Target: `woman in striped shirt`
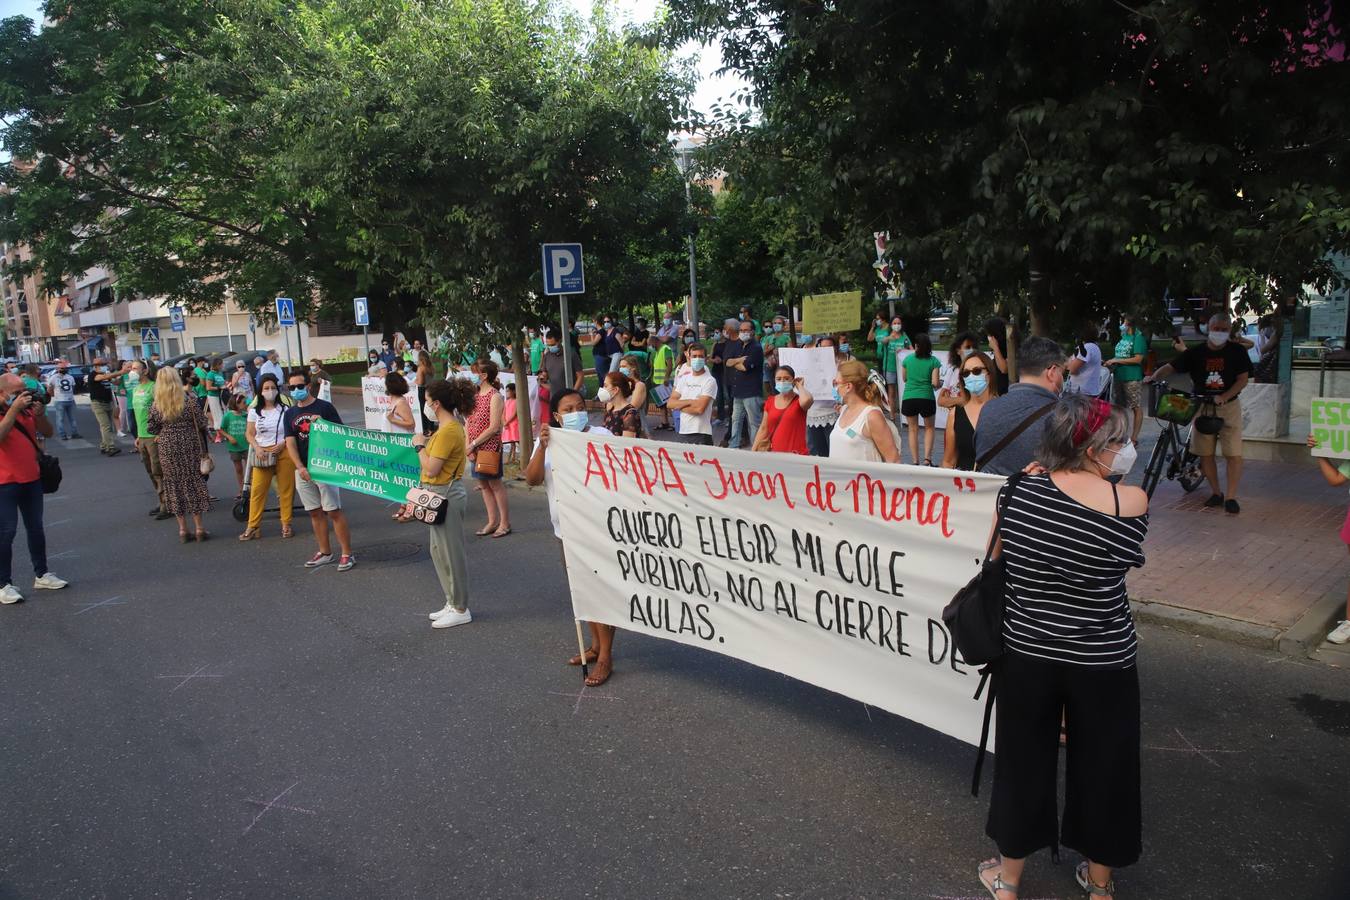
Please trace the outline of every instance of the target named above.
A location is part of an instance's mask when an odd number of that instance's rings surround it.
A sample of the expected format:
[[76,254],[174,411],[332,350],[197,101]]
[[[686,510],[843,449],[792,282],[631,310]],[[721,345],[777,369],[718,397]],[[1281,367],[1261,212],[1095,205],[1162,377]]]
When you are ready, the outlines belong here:
[[[995,900],[1015,900],[1026,856],[1044,847],[1068,846],[1086,856],[1076,872],[1079,884],[1093,898],[1113,897],[1112,868],[1135,863],[1141,851],[1139,686],[1135,664],[1136,638],[1125,589],[1125,572],[1143,564],[1142,543],[1147,530],[1147,496],[1140,488],[1117,485],[1107,477],[1128,473],[1135,459],[1126,412],[1083,395],[1068,395],[1051,412],[1038,455],[1046,473],[1020,479],[1007,498],[999,544],[1008,569],[1004,636],[1007,652],[997,665],[997,748],[992,801],[986,831],[999,847],[1001,857],[980,864],[980,878]],[[1057,834],[1057,745],[1062,715],[1067,733],[1067,769],[1062,834]]]

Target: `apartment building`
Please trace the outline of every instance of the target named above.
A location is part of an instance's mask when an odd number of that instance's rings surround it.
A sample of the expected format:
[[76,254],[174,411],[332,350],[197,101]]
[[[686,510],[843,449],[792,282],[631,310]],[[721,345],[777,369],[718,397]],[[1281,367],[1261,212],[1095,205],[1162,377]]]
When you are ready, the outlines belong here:
[[21,278],[15,268],[20,262],[27,262],[30,258],[27,247],[0,242],[0,297],[3,303],[3,338],[0,355],[26,362],[44,361],[63,355],[79,343],[78,333],[56,321],[49,295],[39,287],[41,280],[40,271]]

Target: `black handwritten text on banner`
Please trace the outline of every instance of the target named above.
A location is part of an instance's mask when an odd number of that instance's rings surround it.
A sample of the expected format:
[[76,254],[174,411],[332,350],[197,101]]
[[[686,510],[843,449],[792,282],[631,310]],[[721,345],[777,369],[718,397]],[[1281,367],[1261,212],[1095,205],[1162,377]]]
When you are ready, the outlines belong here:
[[575,616],[722,652],[893,712],[970,743],[978,741],[982,703],[971,699],[979,677],[958,656],[941,620],[941,609],[979,568],[1002,478],[933,468],[865,463],[593,436],[554,429],[550,441],[551,463]]

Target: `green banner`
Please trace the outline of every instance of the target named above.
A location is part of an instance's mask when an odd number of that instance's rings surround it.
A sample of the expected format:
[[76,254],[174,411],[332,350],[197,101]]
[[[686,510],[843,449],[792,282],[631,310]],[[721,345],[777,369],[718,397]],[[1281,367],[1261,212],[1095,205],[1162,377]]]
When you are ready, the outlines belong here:
[[405,502],[408,489],[420,485],[420,463],[409,435],[384,433],[334,424],[322,419],[316,419],[310,424],[309,441],[309,470],[314,480],[349,489],[394,502]]

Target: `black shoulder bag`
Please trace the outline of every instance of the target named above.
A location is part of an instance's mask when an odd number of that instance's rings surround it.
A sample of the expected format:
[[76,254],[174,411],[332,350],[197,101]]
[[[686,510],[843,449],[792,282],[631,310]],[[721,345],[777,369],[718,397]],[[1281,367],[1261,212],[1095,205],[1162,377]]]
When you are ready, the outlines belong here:
[[[980,680],[973,698],[978,700],[992,674],[992,666],[1004,653],[1003,624],[1006,601],[1006,564],[1001,554],[996,558],[992,555],[999,539],[1004,513],[1023,474],[1019,473],[1009,478],[999,499],[995,522],[981,570],[955,596],[942,612],[943,621],[963,659],[971,665],[980,666]],[[995,685],[990,683],[986,701],[981,736],[972,785],[972,794],[977,796],[995,695]]]
[[39,471],[39,479],[42,485],[44,495],[57,492],[63,477],[59,458],[45,453],[37,443],[35,439],[16,419],[13,427],[18,429],[33,445],[36,452]]

